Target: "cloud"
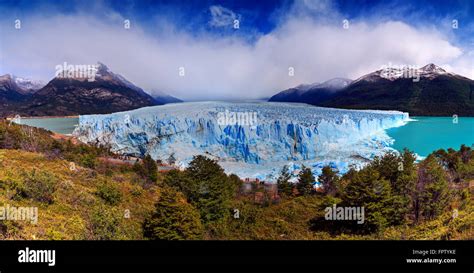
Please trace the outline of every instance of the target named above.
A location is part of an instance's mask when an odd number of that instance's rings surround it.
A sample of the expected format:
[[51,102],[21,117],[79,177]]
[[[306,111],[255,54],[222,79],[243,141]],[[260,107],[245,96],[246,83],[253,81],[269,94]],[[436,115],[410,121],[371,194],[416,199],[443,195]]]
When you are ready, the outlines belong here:
[[[0,73],[10,73],[46,80],[53,78],[55,65],[65,62],[72,64],[93,64],[100,61],[108,65],[110,69],[148,91],[162,91],[186,100],[215,99],[252,99],[270,96],[284,89],[303,83],[321,82],[334,77],[348,77],[354,79],[390,63],[397,64],[423,65],[431,62],[445,66],[450,70],[472,78],[473,56],[461,48],[451,43],[447,37],[432,27],[414,27],[399,21],[381,21],[377,24],[358,20],[352,23],[346,30],[337,16],[332,22],[318,20],[301,14],[302,8],[298,16],[289,14],[272,32],[258,35],[252,43],[243,37],[235,35],[217,35],[206,32],[187,32],[173,26],[173,22],[162,23],[157,26],[160,30],[153,33],[144,30],[137,21],[131,20],[132,29],[124,29],[121,16],[113,14],[105,19],[85,14],[35,16],[24,20],[22,30],[16,30],[12,28],[4,29],[3,36],[2,60],[3,66]],[[211,23],[216,26],[224,26],[237,15],[223,7],[211,6]],[[327,6],[315,6],[312,10],[328,14]],[[294,77],[288,74],[290,68],[294,69]],[[185,76],[178,74],[183,67]]]
[[209,7],[209,9],[211,14],[211,18],[208,24],[214,27],[225,27],[233,25],[235,21],[236,20],[240,21],[241,17],[240,15],[235,13],[231,10],[222,6],[218,5],[213,5]]

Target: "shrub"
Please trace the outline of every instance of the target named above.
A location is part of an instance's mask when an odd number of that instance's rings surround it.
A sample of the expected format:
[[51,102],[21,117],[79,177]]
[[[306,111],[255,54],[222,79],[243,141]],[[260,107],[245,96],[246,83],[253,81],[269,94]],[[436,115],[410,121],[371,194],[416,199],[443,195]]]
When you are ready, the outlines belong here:
[[133,185],[130,191],[130,194],[131,192],[132,196],[137,197],[142,195],[143,193],[143,188],[137,185]]
[[105,183],[105,182],[101,184],[100,183],[97,189],[96,194],[101,198],[107,203],[111,205],[115,205],[119,203],[120,202],[122,197],[122,193],[120,191],[114,184],[110,183]]
[[38,171],[34,169],[30,172],[25,172],[23,175],[23,183],[17,185],[17,195],[24,198],[30,198],[40,202],[48,203],[49,204],[53,203],[54,199],[53,195],[56,190],[57,186],[57,178],[52,174],[48,172],[44,171]]
[[83,166],[89,168],[95,168],[96,166],[96,157],[94,155],[90,154],[86,154],[82,156],[79,163]]
[[89,228],[91,232],[91,239],[98,240],[109,240],[116,239],[120,238],[118,230],[122,217],[122,214],[116,209],[112,208],[108,208],[105,206],[100,206],[93,210],[90,216],[89,224]]

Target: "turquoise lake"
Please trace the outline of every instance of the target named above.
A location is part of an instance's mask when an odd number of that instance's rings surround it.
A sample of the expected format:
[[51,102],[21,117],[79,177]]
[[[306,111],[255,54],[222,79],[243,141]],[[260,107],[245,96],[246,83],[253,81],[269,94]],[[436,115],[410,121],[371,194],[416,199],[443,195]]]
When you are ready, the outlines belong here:
[[407,124],[401,127],[393,128],[387,130],[387,134],[395,140],[392,147],[401,152],[405,147],[423,157],[440,148],[446,149],[451,148],[458,150],[462,143],[468,146],[474,145],[474,117],[459,117],[455,124],[452,117],[410,117],[416,121],[411,121]]
[[42,128],[58,133],[63,134],[71,134],[79,122],[79,118],[21,118],[21,124]]

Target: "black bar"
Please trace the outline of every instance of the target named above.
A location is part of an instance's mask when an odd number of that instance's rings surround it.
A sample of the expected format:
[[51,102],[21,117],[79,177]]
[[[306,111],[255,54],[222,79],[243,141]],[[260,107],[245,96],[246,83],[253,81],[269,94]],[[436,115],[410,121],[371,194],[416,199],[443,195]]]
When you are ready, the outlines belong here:
[[[451,272],[473,272],[474,268],[473,241],[467,241],[178,241],[8,241],[2,241],[0,245],[0,273],[19,272]],[[18,251],[26,249],[56,250],[56,266],[49,266],[45,263],[18,263]],[[427,258],[456,259],[456,263],[444,264],[425,263],[421,264],[407,264],[406,259]],[[444,249],[455,250],[456,254],[417,255],[413,254],[413,250],[437,250]]]

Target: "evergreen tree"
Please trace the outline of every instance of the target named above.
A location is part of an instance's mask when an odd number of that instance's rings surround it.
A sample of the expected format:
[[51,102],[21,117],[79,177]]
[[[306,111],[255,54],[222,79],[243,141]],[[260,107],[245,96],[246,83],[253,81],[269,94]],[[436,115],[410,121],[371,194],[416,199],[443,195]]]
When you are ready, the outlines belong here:
[[411,207],[416,178],[415,155],[406,149],[400,154],[393,152],[388,152],[381,157],[377,157],[369,164],[369,168],[372,168],[379,173],[379,178],[389,181],[391,196],[389,200],[385,200],[390,210],[386,212],[390,215],[387,219],[391,225],[403,224],[412,210]]
[[188,178],[184,172],[177,170],[174,169],[167,172],[165,177],[164,180],[165,185],[175,188],[177,190],[181,191],[186,197],[190,195],[191,191],[191,180],[189,179]]
[[438,160],[441,164],[444,167],[448,170],[455,172],[457,168],[460,163],[461,159],[458,155],[458,154],[454,149],[450,148],[447,151],[443,149],[440,149],[434,152],[433,154]]
[[231,200],[236,191],[236,186],[229,177],[225,174],[223,169],[218,165],[216,161],[201,155],[194,157],[185,171],[185,175],[190,182],[187,191],[187,197],[190,202],[200,210],[202,222],[206,223],[226,217],[229,213]]
[[391,223],[395,225],[402,224],[406,221],[407,217],[413,210],[412,206],[414,197],[415,187],[417,179],[417,172],[415,164],[416,157],[413,153],[406,149],[405,149],[400,156],[400,160],[398,168],[399,172],[396,182],[391,184],[392,188],[392,203],[391,207],[393,208],[391,220]]
[[398,176],[401,172],[399,167],[400,159],[397,153],[391,151],[386,153],[381,157],[375,157],[373,161],[369,164],[379,173],[379,175],[390,182],[392,186],[397,182]]
[[364,168],[363,169],[352,174],[352,179],[348,184],[342,197],[342,205],[350,207],[364,207],[364,224],[360,225],[354,224],[355,232],[366,233],[375,232],[382,229],[388,225],[390,221],[391,211],[391,190],[389,181],[381,177],[377,170],[373,167],[369,165]]
[[474,179],[474,152],[470,147],[463,145],[462,144],[458,153],[461,160],[461,161],[457,169],[457,175],[458,175],[460,179],[466,180],[470,180]]
[[135,162],[133,168],[136,173],[145,179],[149,182],[156,182],[158,178],[158,168],[156,162],[151,156],[147,154],[143,159],[141,162]]
[[144,237],[151,239],[178,240],[184,240],[201,239],[203,231],[199,213],[191,204],[187,203],[183,195],[172,188],[166,187],[161,190],[161,195],[158,201],[155,205],[155,211],[151,216],[145,220],[143,227]]
[[289,169],[287,165],[285,165],[282,169],[280,175],[277,180],[277,182],[278,192],[283,195],[288,196],[292,195],[293,191],[293,185],[294,184],[289,181],[291,178],[291,174],[289,173]]
[[298,181],[296,186],[300,195],[309,195],[313,190],[313,184],[315,180],[313,175],[311,169],[303,165],[301,170],[298,176]]
[[337,171],[335,171],[329,166],[324,166],[322,169],[322,173],[318,177],[318,182],[320,182],[325,193],[334,196],[338,190],[339,178],[337,174]]
[[237,195],[240,191],[243,185],[243,181],[235,174],[230,174],[228,177],[229,184],[231,185],[230,187],[234,188],[234,195]]
[[431,154],[420,164],[419,171],[415,203],[416,207],[415,216],[417,221],[422,216],[427,219],[433,219],[438,216],[443,212],[444,212],[449,203],[449,190],[446,175],[442,168],[438,163],[435,155]]
[[144,157],[143,162],[143,164],[145,172],[147,179],[152,182],[156,182],[158,178],[158,168],[155,160],[148,154]]
[[471,148],[462,144],[464,145],[461,145],[459,152],[461,160],[464,164],[470,163],[468,162],[473,158],[474,154]]

